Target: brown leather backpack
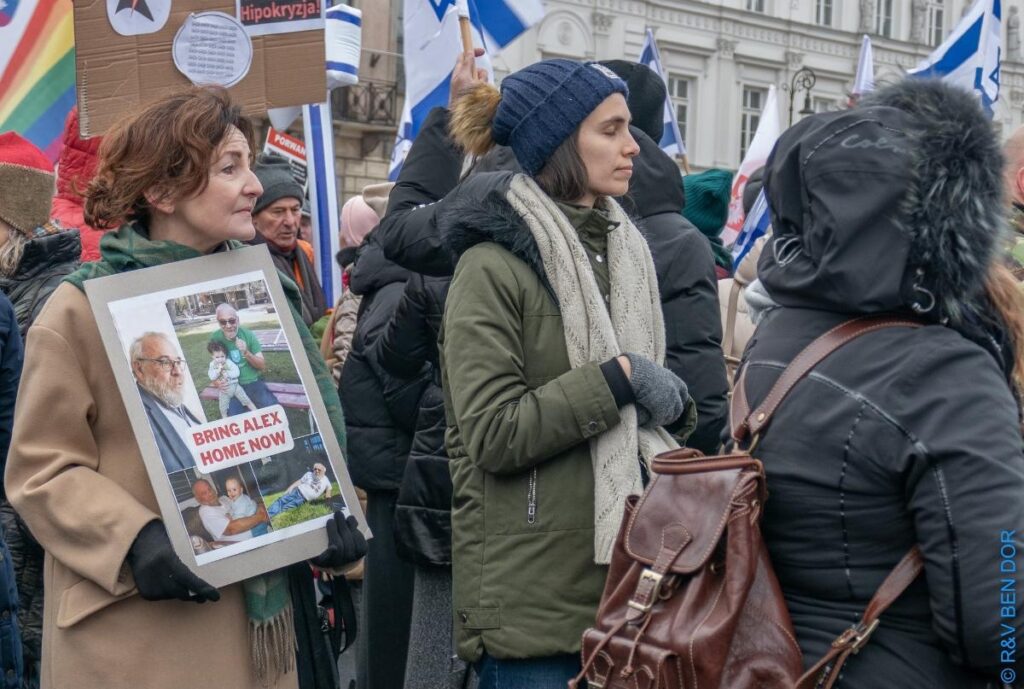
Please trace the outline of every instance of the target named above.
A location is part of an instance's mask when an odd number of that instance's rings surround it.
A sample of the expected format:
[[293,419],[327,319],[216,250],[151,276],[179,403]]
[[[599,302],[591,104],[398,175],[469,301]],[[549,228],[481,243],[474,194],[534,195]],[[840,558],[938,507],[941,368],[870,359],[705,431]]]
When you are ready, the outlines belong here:
[[915,547],[883,582],[859,623],[838,637],[827,655],[802,677],[802,659],[783,596],[760,533],[759,520],[766,497],[764,466],[751,454],[775,411],[799,380],[838,348],[862,334],[887,327],[917,327],[921,323],[900,318],[875,316],[851,320],[817,338],[789,364],[758,409],[749,411],[741,374],[732,399],[731,418],[735,452],[706,458],[696,450],[683,448],[659,455],[652,464],[653,477],[643,496],[630,496],[615,545],[595,627],[586,630],[582,640],[583,671],[568,685],[574,689],[585,676],[589,689],[828,689],[834,685],[844,661],[864,644],[877,625],[879,616],[921,572],[922,560]]

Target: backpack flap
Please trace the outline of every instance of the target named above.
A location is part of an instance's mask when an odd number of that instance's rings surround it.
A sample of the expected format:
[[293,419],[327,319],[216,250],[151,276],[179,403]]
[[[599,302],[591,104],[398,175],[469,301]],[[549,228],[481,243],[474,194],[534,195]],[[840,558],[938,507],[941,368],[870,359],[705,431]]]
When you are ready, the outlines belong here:
[[649,566],[663,575],[669,573],[689,575],[706,565],[722,536],[733,508],[733,502],[741,483],[741,468],[731,468],[725,470],[679,475],[656,475],[631,516],[625,540],[626,551],[634,559]]

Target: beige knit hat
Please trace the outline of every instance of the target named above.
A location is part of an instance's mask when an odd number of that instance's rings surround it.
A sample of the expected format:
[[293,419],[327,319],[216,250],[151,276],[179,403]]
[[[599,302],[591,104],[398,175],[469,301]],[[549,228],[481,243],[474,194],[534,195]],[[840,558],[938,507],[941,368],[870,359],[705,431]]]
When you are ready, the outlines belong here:
[[29,235],[38,227],[49,221],[51,203],[55,190],[55,177],[52,163],[37,147],[14,132],[0,133],[0,219],[22,234]]
[[363,200],[374,210],[379,218],[383,218],[385,214],[390,193],[395,184],[394,182],[386,182],[367,185],[363,188],[362,195]]

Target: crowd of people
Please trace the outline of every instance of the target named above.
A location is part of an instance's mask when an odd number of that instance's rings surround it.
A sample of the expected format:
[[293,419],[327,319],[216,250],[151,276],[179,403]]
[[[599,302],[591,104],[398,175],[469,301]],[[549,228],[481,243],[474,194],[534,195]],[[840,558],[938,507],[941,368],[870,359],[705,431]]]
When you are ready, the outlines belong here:
[[[596,619],[627,497],[644,492],[655,456],[685,446],[707,455],[756,449],[736,441],[730,425],[730,395],[756,409],[789,365],[814,339],[858,316],[894,314],[907,322],[856,338],[798,382],[755,443],[769,490],[760,526],[806,668],[859,618],[886,576],[913,546],[921,553],[925,571],[887,611],[837,686],[991,688],[1015,684],[1016,599],[1008,600],[1024,518],[1024,290],[1024,128],[1002,145],[975,97],[938,81],[907,80],[886,86],[843,111],[808,116],[784,133],[743,194],[747,211],[762,188],[771,209],[771,229],[737,267],[719,236],[728,216],[732,174],[715,169],[687,175],[659,148],[666,88],[659,76],[635,62],[544,60],[505,77],[497,89],[475,65],[481,52],[461,54],[452,74],[449,105],[429,112],[395,182],[370,186],[341,209],[338,300],[330,305],[316,273],[313,246],[302,236],[306,194],[284,158],[254,154],[254,128],[223,90],[193,87],[129,114],[100,140],[81,140],[72,113],[56,182],[49,159],[16,134],[0,134],[0,440],[5,473],[0,500],[0,655],[7,687],[300,687],[304,689],[562,688],[581,671],[581,635]],[[88,279],[240,248],[264,244],[273,259],[319,386],[332,410],[332,424],[374,538],[364,541],[354,520],[337,513],[327,524],[329,548],[315,559],[217,590],[195,575],[175,556],[83,287]],[[222,417],[274,403],[259,340],[241,324],[236,304],[218,305],[207,373]],[[216,541],[248,536],[276,514],[332,493],[325,465],[317,463],[268,507],[256,507],[241,479],[191,484],[199,518]],[[148,332],[131,344],[132,369],[165,463],[180,461],[182,363],[167,338]],[[337,669],[337,649],[322,632],[313,569],[353,583],[359,610],[352,678]]]

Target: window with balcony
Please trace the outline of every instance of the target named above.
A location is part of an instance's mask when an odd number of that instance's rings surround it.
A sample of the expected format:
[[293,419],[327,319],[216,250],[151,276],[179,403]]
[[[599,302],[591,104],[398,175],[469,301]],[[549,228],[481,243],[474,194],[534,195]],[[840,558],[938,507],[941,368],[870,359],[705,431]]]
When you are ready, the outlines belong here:
[[746,7],[747,11],[761,13],[765,13],[765,0],[746,0]]

